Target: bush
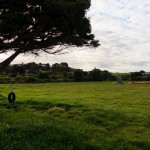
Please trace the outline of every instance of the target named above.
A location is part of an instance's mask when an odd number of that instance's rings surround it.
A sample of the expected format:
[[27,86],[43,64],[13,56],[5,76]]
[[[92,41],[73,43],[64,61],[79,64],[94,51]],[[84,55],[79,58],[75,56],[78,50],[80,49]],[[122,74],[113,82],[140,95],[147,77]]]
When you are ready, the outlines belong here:
[[38,74],[38,78],[41,79],[49,79],[49,73],[47,72],[41,72]]
[[26,82],[36,82],[37,80],[38,79],[32,76],[28,76],[26,79]]

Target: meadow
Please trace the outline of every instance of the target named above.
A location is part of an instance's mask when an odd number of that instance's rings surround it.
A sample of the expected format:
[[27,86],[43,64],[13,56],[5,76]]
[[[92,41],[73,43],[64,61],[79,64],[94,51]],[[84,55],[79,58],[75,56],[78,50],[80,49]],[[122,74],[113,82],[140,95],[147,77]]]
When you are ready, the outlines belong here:
[[81,82],[77,83],[71,82],[69,83],[57,83],[35,84],[14,84],[13,89],[16,94],[16,102],[13,104],[9,104],[7,100],[7,96],[9,92],[9,84],[0,84],[0,149],[5,150],[149,150],[150,148],[150,84],[114,84],[111,82]]

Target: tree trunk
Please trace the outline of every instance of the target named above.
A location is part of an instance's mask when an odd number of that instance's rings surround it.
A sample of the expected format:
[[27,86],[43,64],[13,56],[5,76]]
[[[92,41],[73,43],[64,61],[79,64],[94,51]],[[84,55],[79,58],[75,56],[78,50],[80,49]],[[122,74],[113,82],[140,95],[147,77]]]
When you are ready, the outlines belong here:
[[20,53],[17,51],[8,58],[1,63],[0,64],[0,72],[4,71],[5,68],[9,66],[9,65]]

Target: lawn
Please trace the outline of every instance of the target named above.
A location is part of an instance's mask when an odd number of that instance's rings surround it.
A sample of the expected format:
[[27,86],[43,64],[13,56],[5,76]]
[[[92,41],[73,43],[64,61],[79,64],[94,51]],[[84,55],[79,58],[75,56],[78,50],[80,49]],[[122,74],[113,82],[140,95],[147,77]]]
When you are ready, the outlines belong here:
[[0,84],[0,149],[5,150],[61,150],[108,150],[149,150],[150,148],[150,84],[114,84],[111,82],[83,82],[79,83],[58,83],[36,84],[14,84],[13,89],[16,94],[17,98],[16,102],[13,104],[9,104],[6,99],[9,89],[9,85],[4,84]]

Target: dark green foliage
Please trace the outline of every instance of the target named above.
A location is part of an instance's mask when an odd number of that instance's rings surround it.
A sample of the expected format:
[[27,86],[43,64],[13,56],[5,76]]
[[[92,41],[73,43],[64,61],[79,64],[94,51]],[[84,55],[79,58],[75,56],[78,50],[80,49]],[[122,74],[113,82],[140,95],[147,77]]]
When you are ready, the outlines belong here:
[[52,65],[51,70],[54,72],[60,72],[61,71],[60,66],[58,63],[56,63]]
[[[91,32],[91,26],[89,20],[86,16],[86,13],[90,6],[90,0],[35,0],[37,1],[29,0],[1,0],[0,3],[0,53],[4,53],[10,51],[14,51],[16,52],[0,64],[0,71],[7,67],[19,54],[24,53],[30,53],[38,55],[42,51],[46,52],[50,54],[61,53],[66,47],[73,46],[81,47],[82,46],[88,46],[95,47],[99,46],[98,41],[94,39],[94,35]],[[55,47],[59,45],[59,48]]]
[[44,72],[40,71],[38,75],[38,78],[41,79],[49,79],[50,77],[49,76],[49,72],[46,72],[42,71]]
[[131,72],[130,75],[130,79],[133,81],[144,81],[145,80],[150,81],[150,73],[145,73],[147,72],[140,70],[142,71],[136,72]]
[[67,63],[63,62],[59,64],[57,63],[53,64],[50,69],[52,72],[69,72],[70,69]]
[[69,67],[67,63],[64,62],[59,64],[57,63],[56,63],[51,66],[47,63],[48,64],[43,64],[41,63],[37,64],[33,62],[32,63],[22,64],[17,64],[9,66],[5,71],[6,72],[0,75],[0,79],[1,83],[8,83],[13,81],[21,83],[26,82],[61,82],[65,81],[66,82],[71,81],[75,81],[79,82],[84,81],[100,81],[115,80],[114,76],[112,76],[112,74],[106,70],[102,71],[98,69],[94,69],[91,71],[87,72],[80,69],[76,69]]
[[40,66],[40,63],[39,65],[34,62],[30,63],[24,64],[23,65],[25,69],[25,73],[28,74],[37,73],[38,70]]
[[[0,7],[1,14],[0,17],[1,20],[0,29],[1,36],[5,39],[11,39],[18,35],[18,39],[17,39],[9,45],[12,46],[18,44],[18,48],[23,48],[21,49],[25,51],[43,48],[60,44],[71,44],[79,46],[86,45],[92,45],[94,35],[91,34],[91,28],[88,20],[85,16],[87,10],[90,6],[90,0],[80,0],[82,1],[76,0],[47,0],[38,1],[20,0],[22,1],[16,0],[12,0],[4,1],[6,0],[1,0]],[[44,42],[45,46],[40,42],[36,41],[36,39],[40,39]],[[43,34],[47,32],[52,32],[47,34],[49,35]],[[27,44],[27,40],[31,41]],[[89,40],[92,41],[90,44]],[[45,40],[43,39],[48,38]],[[31,45],[32,42],[32,47]],[[4,46],[6,45],[1,45]]]
[[120,76],[121,76],[124,82],[125,81],[150,81],[150,72],[146,72],[142,70],[140,71],[133,72],[127,73],[113,73],[114,77],[117,76],[115,77]]
[[93,81],[102,81],[101,73],[102,71],[98,69],[94,68],[96,69],[93,69],[93,70],[89,72],[89,79]]
[[80,81],[84,81],[84,71],[83,71],[79,69],[75,71],[74,72],[74,80],[79,82]]
[[32,83],[33,83],[37,81],[37,80],[38,79],[33,76],[29,76],[27,77],[25,82],[29,83],[27,82]]
[[25,74],[26,70],[25,71],[24,65],[19,64],[21,65],[15,64],[10,68],[8,69],[10,69],[9,72],[15,74],[19,74],[17,73],[21,74]]

